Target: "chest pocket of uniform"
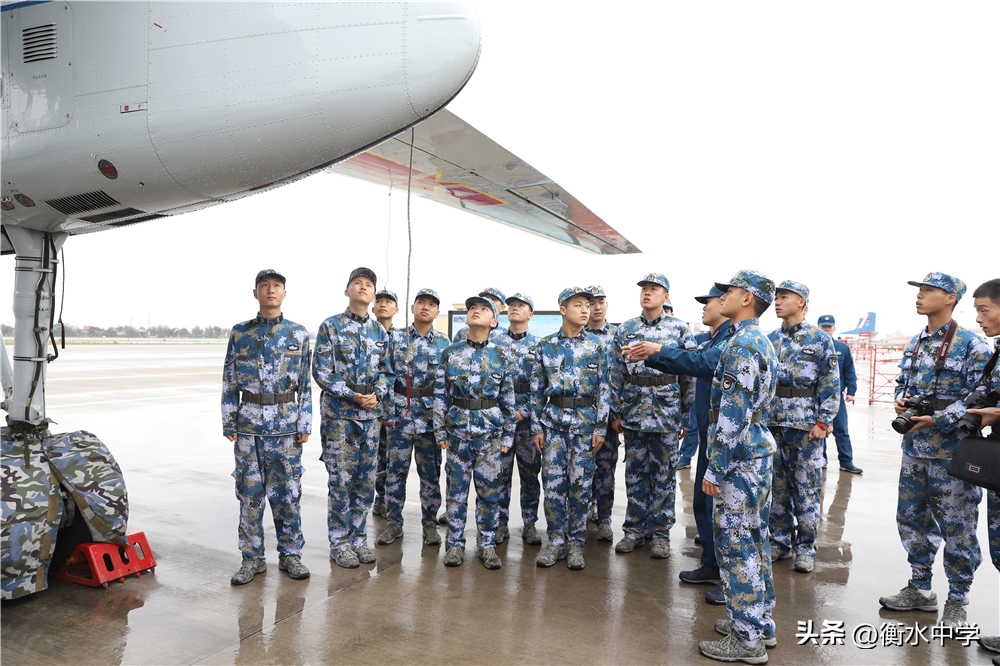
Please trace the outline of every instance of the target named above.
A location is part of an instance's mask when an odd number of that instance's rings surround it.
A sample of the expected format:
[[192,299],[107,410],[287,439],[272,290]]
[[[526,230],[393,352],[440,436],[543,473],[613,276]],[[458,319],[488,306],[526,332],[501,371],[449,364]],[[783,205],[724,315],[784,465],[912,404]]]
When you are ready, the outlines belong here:
[[498,372],[491,372],[484,375],[481,382],[482,391],[484,399],[492,399],[499,398],[500,386],[502,379],[502,374]]
[[287,347],[277,350],[276,363],[276,370],[281,374],[297,374],[300,370],[302,358],[302,350],[297,345],[295,349]]
[[581,396],[596,395],[598,391],[598,372],[599,366],[597,362],[588,363],[581,371],[579,392]]

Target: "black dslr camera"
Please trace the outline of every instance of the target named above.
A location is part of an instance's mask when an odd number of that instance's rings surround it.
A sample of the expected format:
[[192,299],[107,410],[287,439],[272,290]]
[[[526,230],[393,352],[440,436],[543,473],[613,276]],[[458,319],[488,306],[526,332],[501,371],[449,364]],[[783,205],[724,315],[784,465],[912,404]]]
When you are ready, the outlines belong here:
[[905,411],[898,415],[891,423],[892,427],[897,433],[904,434],[908,432],[913,426],[913,418],[917,416],[927,416],[933,414],[933,399],[920,395],[908,398],[903,401]]
[[[967,409],[983,409],[997,406],[1000,401],[1000,391],[995,390],[988,393],[974,391],[967,396],[965,402]],[[982,415],[967,413],[957,423],[958,428],[967,433],[973,433],[982,429]]]

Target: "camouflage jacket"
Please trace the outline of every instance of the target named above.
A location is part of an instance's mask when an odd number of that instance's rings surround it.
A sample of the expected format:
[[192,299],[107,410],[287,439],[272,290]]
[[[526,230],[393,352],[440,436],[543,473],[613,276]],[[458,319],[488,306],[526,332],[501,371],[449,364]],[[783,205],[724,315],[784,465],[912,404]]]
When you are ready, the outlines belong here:
[[[531,391],[533,407],[532,434],[543,434],[542,426],[585,436],[594,433],[605,434],[610,404],[610,393],[608,383],[608,358],[605,345],[599,338],[584,331],[574,337],[569,337],[561,330],[542,338],[534,350],[531,377]],[[548,396],[572,398],[594,398],[593,405],[577,407],[562,407],[547,401]]]
[[688,349],[696,347],[694,339],[685,323],[677,318],[662,315],[651,322],[642,316],[623,322],[616,331],[612,347],[609,379],[611,390],[611,411],[622,418],[622,426],[631,430],[647,432],[676,432],[688,426],[690,409],[695,399],[694,383],[691,377],[679,376],[678,381],[671,384],[658,386],[639,386],[628,378],[655,377],[666,374],[646,366],[642,361],[626,361],[622,354],[622,347],[642,341],[646,341]]
[[899,366],[901,371],[897,379],[896,399],[901,399],[907,394],[924,396],[936,400],[955,401],[943,409],[932,414],[935,426],[902,436],[902,450],[912,457],[928,459],[950,459],[959,442],[966,434],[955,426],[966,413],[964,399],[982,377],[992,352],[984,339],[962,326],[958,326],[940,375],[936,376],[935,364],[947,329],[946,324],[930,335],[924,329],[908,343]]
[[819,421],[831,426],[840,407],[841,389],[837,354],[831,336],[806,321],[788,328],[783,326],[767,336],[777,353],[779,362],[777,385],[778,389],[805,390],[815,390],[816,396],[788,397],[776,396],[772,403],[766,424],[775,427],[787,427],[808,431]]
[[605,324],[599,329],[594,329],[589,326],[585,327],[585,331],[599,338],[605,345],[610,354],[613,345],[615,334],[619,327],[606,321]]
[[757,319],[749,319],[731,325],[732,336],[720,358],[712,384],[711,407],[717,414],[717,423],[709,425],[707,454],[708,466],[704,479],[716,485],[740,462],[773,456],[775,448],[774,440],[767,427],[767,413],[777,384],[778,368],[778,357],[772,345],[759,329]]
[[[406,391],[407,373],[407,335],[405,329],[394,328],[390,334],[390,356],[395,378],[395,386],[392,392],[393,400],[386,402],[394,407],[383,419],[395,422],[395,427],[407,435],[415,435],[433,431],[433,395],[422,397],[411,397],[408,408]],[[447,336],[431,327],[426,336],[421,336],[411,324],[409,328],[410,344],[413,358],[409,365],[409,382],[412,394],[414,389],[433,389],[436,376],[443,352],[450,345]]]
[[519,334],[514,333],[507,329],[508,343],[514,365],[513,380],[515,384],[515,399],[516,409],[524,419],[531,420],[533,410],[530,386],[532,365],[534,358],[534,348],[540,339],[529,331]]
[[[348,310],[343,313],[329,317],[320,325],[313,362],[313,375],[322,390],[323,419],[370,420],[383,417],[381,404],[393,386],[394,376],[388,353],[388,333],[376,320],[368,315],[360,317]],[[356,392],[347,383],[373,387],[368,391],[359,391],[363,394],[375,392],[380,403],[374,410],[364,410],[353,401]]]
[[[243,434],[262,435],[311,434],[312,416],[312,394],[311,390],[309,336],[305,327],[285,319],[280,315],[274,319],[256,318],[236,325],[232,328],[224,364],[222,399],[222,422],[224,435]],[[270,394],[293,393],[297,394],[292,401],[273,404],[259,404],[241,401],[241,391],[256,394]]]
[[[506,346],[509,341],[508,334],[508,329],[499,324],[490,330],[489,339],[499,345]],[[465,326],[456,333],[452,342],[462,342],[468,339],[468,326]]]
[[[988,393],[994,391],[1000,391],[1000,361],[994,365],[992,373],[988,376],[984,374],[981,380],[977,383],[976,390],[984,393]],[[995,434],[1000,434],[1000,423],[992,425],[992,432]],[[996,349],[995,354],[1000,354],[1000,337],[996,342]]]
[[[516,424],[512,366],[508,347],[497,345],[491,338],[481,343],[468,340],[452,343],[443,353],[435,381],[434,408],[433,422],[436,441],[440,442],[449,439],[471,439],[492,434],[500,435],[501,446],[512,447]],[[454,399],[497,400],[498,404],[491,408],[474,410],[464,409],[454,404]]]

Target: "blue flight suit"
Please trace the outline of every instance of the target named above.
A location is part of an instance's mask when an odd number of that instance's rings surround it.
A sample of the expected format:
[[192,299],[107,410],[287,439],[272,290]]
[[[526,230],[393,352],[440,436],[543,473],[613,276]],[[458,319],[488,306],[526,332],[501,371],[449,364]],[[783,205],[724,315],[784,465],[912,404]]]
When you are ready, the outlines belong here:
[[304,545],[300,516],[302,444],[296,442],[297,435],[311,433],[312,413],[309,337],[305,327],[278,316],[270,319],[259,316],[254,319],[235,325],[232,329],[225,359],[222,398],[223,435],[238,436],[234,446],[236,494],[240,502],[239,546],[245,560],[260,560],[264,558],[263,535],[263,517],[265,498],[270,504],[276,530],[279,554],[298,555]]
[[778,359],[773,347],[759,329],[757,319],[753,318],[730,325],[731,337],[719,360],[713,381],[707,451],[708,467],[704,479],[720,488],[720,494],[715,498],[713,517],[715,543],[728,613],[736,634],[745,643],[753,643],[774,635],[775,627],[772,616],[775,600],[768,529],[768,512],[775,441],[766,424],[768,411],[778,380]]
[[[680,463],[690,463],[695,454],[699,449],[699,430],[703,428],[707,430],[707,425],[701,426],[697,418],[697,411],[693,407],[689,417],[689,429],[681,442],[679,451]],[[711,333],[706,331],[694,335],[694,340],[697,347],[711,338]],[[697,402],[697,391],[696,393],[696,404]]]
[[[610,413],[608,419],[608,426],[605,436],[605,443],[595,456],[596,467],[592,485],[592,494],[591,507],[596,509],[598,524],[611,524],[612,512],[614,503],[615,487],[615,473],[619,457],[619,448],[620,442],[619,435],[611,429],[610,423],[620,415]],[[602,340],[609,355],[609,366],[613,362],[610,356],[612,352],[615,333],[618,327],[606,321],[600,329],[594,329],[587,326],[586,331]]]
[[694,484],[693,505],[694,515],[702,547],[701,563],[714,569],[719,569],[715,546],[712,513],[712,502],[702,489],[702,481],[708,466],[707,452],[712,383],[720,359],[733,333],[729,320],[725,320],[711,333],[697,334],[702,339],[696,350],[687,350],[663,345],[659,353],[646,360],[646,365],[666,373],[696,377],[696,399],[691,415],[697,421],[698,457]]
[[[857,391],[857,376],[854,361],[849,346],[840,340],[834,340],[835,351],[838,357],[838,364],[840,372],[841,397],[839,410],[833,422],[833,433],[838,451],[839,465],[853,464],[853,452],[848,427],[848,415],[844,395],[855,396]],[[824,457],[826,457],[826,444],[824,440]]]
[[542,467],[542,458],[533,443],[531,430],[532,414],[530,379],[534,348],[540,338],[528,331],[518,334],[507,329],[508,343],[515,366],[513,377],[516,409],[524,419],[516,425],[513,447],[501,456],[500,526],[508,526],[514,463],[516,459],[520,482],[520,503],[523,525],[528,526],[537,522],[541,491],[539,475]]
[[934,425],[902,436],[902,459],[897,510],[897,527],[912,570],[911,582],[919,589],[930,590],[934,559],[942,538],[945,542],[944,569],[949,582],[949,598],[967,604],[974,573],[983,559],[976,533],[982,489],[948,475],[946,469],[955,449],[966,433],[956,428],[956,424],[966,413],[965,398],[981,379],[991,354],[988,345],[979,335],[958,325],[940,375],[936,371],[935,365],[948,324],[931,333],[923,330],[906,345],[897,380],[896,399],[902,399],[906,394],[924,396],[937,401],[933,415]]

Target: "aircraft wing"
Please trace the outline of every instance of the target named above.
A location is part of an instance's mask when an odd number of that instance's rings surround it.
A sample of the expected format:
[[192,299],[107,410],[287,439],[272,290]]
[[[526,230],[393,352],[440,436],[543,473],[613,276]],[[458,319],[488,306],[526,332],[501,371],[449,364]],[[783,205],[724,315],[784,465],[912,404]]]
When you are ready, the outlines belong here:
[[[598,254],[640,253],[639,249],[556,183],[446,109],[415,126],[411,192],[416,195],[471,212],[526,231]],[[370,150],[328,168],[332,172],[406,189],[410,151],[410,133],[406,131]]]

